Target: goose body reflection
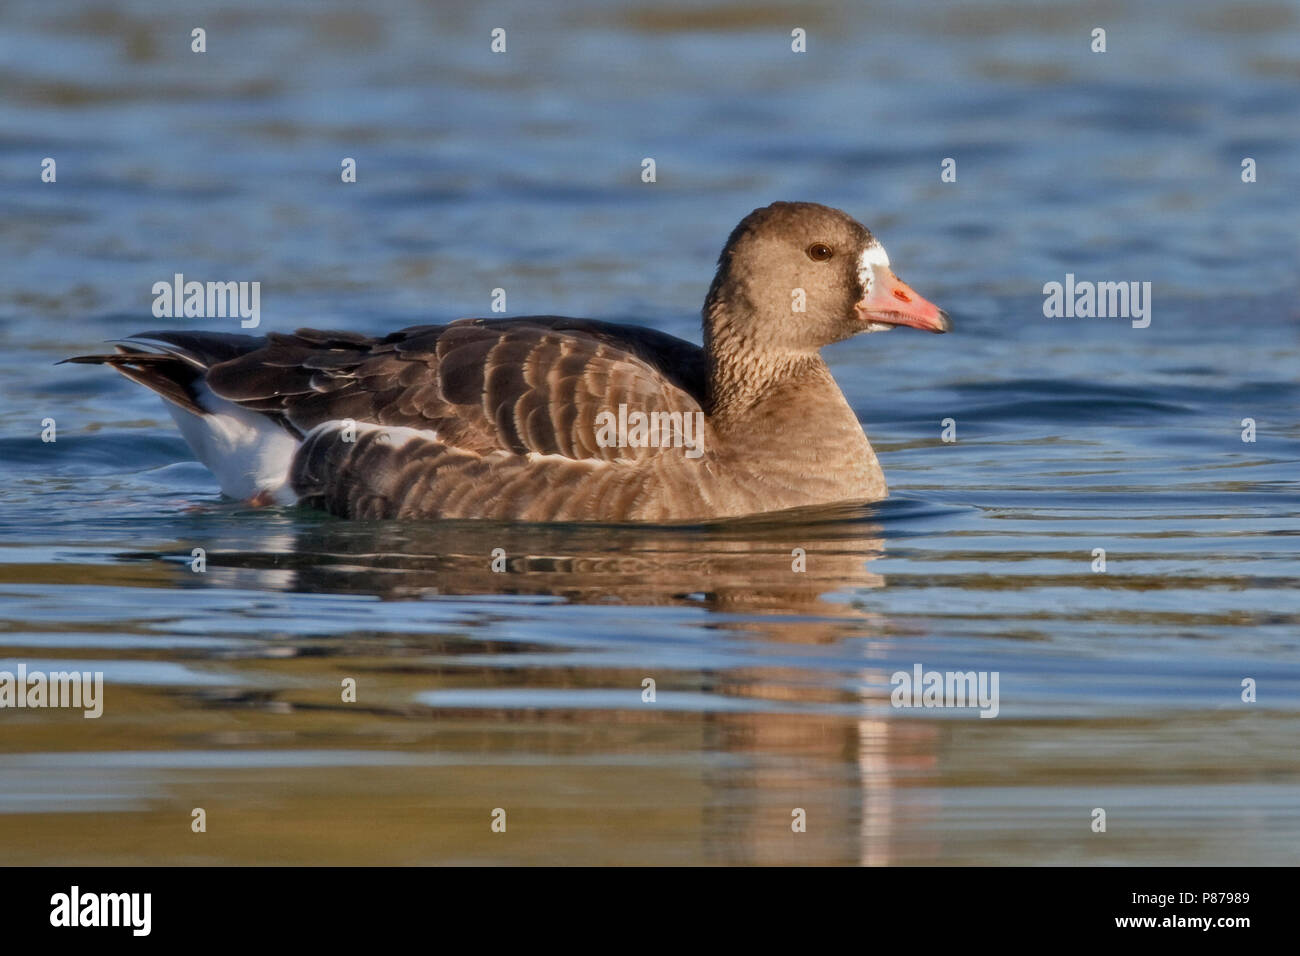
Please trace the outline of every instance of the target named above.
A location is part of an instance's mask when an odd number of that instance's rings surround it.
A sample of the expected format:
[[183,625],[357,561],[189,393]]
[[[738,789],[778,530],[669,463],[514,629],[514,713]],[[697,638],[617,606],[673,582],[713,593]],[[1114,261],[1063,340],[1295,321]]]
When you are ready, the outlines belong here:
[[287,538],[262,540],[257,552],[215,547],[206,553],[208,579],[232,587],[273,587],[301,592],[374,594],[390,599],[492,594],[551,596],[582,604],[677,605],[723,610],[840,616],[861,614],[846,597],[859,590],[882,586],[885,580],[869,568],[885,544],[870,505],[795,509],[780,514],[697,525],[659,526],[475,522],[318,521],[306,523]]

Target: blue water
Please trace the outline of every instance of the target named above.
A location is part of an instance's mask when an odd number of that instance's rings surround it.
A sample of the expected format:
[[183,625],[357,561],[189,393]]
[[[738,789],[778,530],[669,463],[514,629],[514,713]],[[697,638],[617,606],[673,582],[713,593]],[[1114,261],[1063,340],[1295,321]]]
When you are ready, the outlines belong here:
[[[105,713],[0,709],[0,836],[9,862],[1294,863],[1300,850],[1300,489],[1300,315],[1296,269],[1300,243],[1300,11],[1291,3],[1133,3],[1099,12],[1075,3],[720,5],[374,3],[32,3],[6,5],[0,51],[0,668],[102,670]],[[262,332],[311,325],[373,332],[489,312],[493,288],[506,289],[508,314],[559,313],[638,322],[698,341],[698,313],[721,242],[745,212],[780,198],[844,207],[880,235],[900,276],[954,315],[952,335],[872,334],[828,349],[830,365],[878,451],[894,494],[887,502],[678,529],[356,523],[223,501],[154,396],[105,370],[52,363],[159,324],[238,331],[236,320],[154,320],[151,285],[173,277],[262,282]],[[1000,713],[891,707],[891,674],[923,668],[999,674]],[[1152,320],[1044,317],[1042,287],[1070,272],[1080,280],[1151,282]],[[508,839],[488,829],[496,807],[509,812]],[[191,808],[209,811],[209,833],[190,833]],[[492,28],[507,29],[507,53],[488,52]],[[207,29],[208,53],[189,52],[193,27]],[[1088,50],[1093,27],[1107,28],[1107,53]],[[790,52],[793,28],[808,30],[808,53]],[[358,182],[340,182],[342,158],[357,159]],[[57,160],[57,183],[39,181],[45,156]],[[792,809],[807,810],[808,832],[791,833]],[[957,159],[957,182],[940,182],[943,158]],[[1256,160],[1258,181],[1241,182],[1242,158]],[[643,158],[656,159],[657,182],[641,182]]]

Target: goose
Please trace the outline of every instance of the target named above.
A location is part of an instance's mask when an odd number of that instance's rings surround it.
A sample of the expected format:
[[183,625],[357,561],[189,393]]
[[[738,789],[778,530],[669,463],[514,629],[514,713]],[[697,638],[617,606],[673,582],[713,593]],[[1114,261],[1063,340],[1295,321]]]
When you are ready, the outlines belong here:
[[876,501],[887,496],[886,479],[867,437],[820,354],[821,348],[852,336],[906,326],[938,333],[950,330],[949,316],[897,278],[877,237],[846,213],[814,202],[777,202],[749,213],[729,235],[703,307],[703,347],[652,329],[589,319],[535,316],[415,326],[381,336],[310,329],[261,336],[199,331],[148,331],[122,340],[114,354],[81,355],[64,361],[107,365],[161,395],[193,453],[216,477],[224,494],[257,505],[306,505],[345,518],[632,522],[699,521],[835,503]]

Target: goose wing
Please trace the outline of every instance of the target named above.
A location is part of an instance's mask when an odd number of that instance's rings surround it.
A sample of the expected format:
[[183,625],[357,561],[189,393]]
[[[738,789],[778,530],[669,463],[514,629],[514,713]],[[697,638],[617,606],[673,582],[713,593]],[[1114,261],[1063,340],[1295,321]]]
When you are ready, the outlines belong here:
[[204,382],[217,396],[278,419],[302,435],[322,424],[349,419],[358,423],[414,429],[435,436],[438,443],[472,454],[554,455],[579,461],[638,458],[654,450],[602,446],[597,439],[601,412],[692,413],[703,410],[706,371],[700,347],[653,330],[594,321],[553,317],[532,317],[506,320],[465,319],[442,326],[416,326],[378,338],[308,329],[269,335],[263,346],[209,366]]

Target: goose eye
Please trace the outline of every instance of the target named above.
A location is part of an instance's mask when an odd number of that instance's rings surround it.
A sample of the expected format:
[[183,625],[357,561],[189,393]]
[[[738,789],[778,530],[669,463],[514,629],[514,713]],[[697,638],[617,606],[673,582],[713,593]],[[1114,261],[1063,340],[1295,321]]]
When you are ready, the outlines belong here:
[[815,261],[824,261],[829,259],[833,254],[833,250],[827,244],[818,242],[813,244],[808,247],[807,252],[808,256]]

